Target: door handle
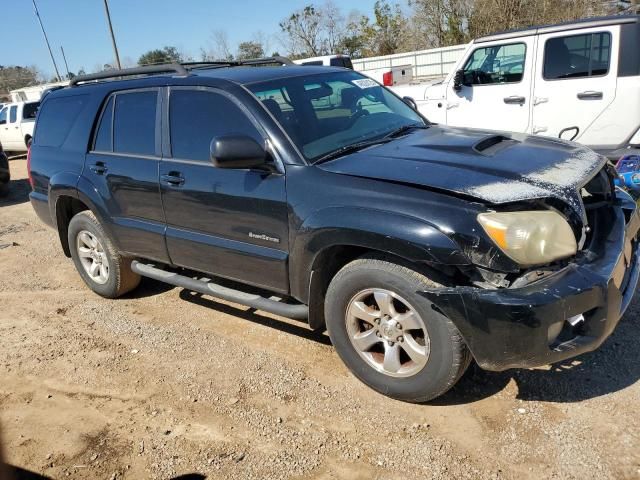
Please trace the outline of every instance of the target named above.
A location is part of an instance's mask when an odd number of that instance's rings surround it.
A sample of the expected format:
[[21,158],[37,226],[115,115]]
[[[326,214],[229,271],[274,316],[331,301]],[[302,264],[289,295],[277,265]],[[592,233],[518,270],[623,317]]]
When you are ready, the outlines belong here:
[[602,100],[603,98],[603,92],[599,91],[586,91],[577,94],[577,98],[581,100]]
[[104,162],[99,161],[89,167],[91,171],[92,171],[98,175],[102,175],[107,172],[107,168]]
[[505,97],[503,100],[505,104],[517,104],[521,105],[525,103],[525,99],[526,100],[524,96],[508,96],[510,97]]
[[180,186],[185,183],[185,180],[181,173],[177,172],[169,172],[169,174],[165,174],[161,175],[161,182],[174,186]]
[[548,98],[544,97],[534,97],[534,103],[533,101],[534,106],[536,106],[540,104],[546,103],[548,102]]
[[13,127],[16,129],[17,129],[20,127],[18,126]]

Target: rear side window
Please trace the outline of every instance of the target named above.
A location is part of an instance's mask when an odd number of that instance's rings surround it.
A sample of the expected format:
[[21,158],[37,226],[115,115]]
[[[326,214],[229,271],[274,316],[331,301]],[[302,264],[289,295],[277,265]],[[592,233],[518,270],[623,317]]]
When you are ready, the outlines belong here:
[[7,122],[7,108],[2,108],[0,111],[0,124],[6,124]]
[[37,145],[51,147],[57,147],[63,144],[78,116],[88,99],[88,95],[75,95],[50,99],[45,101],[37,123],[35,141]]
[[109,152],[113,151],[112,142],[113,110],[114,98],[112,95],[109,99],[103,111],[102,117],[97,131],[93,149],[96,151]]
[[152,156],[156,154],[155,143],[155,135],[157,96],[157,91],[142,91],[136,92],[118,93],[115,97],[115,106],[113,126],[113,151],[117,153],[148,155]]
[[210,156],[210,143],[215,136],[231,134],[243,134],[248,135],[260,142],[264,140],[247,115],[229,98],[221,94],[205,91],[174,89],[171,93],[169,106],[172,155],[174,158],[209,162]]
[[353,69],[353,66],[350,58],[348,57],[339,57],[335,58],[331,58],[330,61],[330,66],[343,67],[351,69]]
[[28,103],[24,104],[23,109],[23,119],[28,120],[34,120],[36,117],[37,112],[40,105],[40,102],[31,102],[33,103]]
[[547,39],[545,45],[543,75],[545,80],[554,80],[606,75],[609,70],[611,51],[611,35],[607,32],[602,32]]
[[17,119],[17,106],[15,105],[10,107],[10,116],[9,123],[15,123]]

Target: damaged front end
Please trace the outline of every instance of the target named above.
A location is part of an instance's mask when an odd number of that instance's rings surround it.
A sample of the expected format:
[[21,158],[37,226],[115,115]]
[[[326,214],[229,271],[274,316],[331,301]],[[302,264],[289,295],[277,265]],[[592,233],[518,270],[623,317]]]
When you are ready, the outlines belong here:
[[640,227],[640,216],[632,199],[624,191],[615,193],[609,169],[605,166],[578,190],[579,203],[551,201],[544,206],[562,211],[573,229],[578,246],[578,252],[569,258],[546,265],[514,271],[496,269],[492,254],[479,258],[468,286],[420,292],[456,324],[480,366],[488,370],[497,370],[538,366],[563,360],[597,348],[611,333],[628,306],[635,291],[640,273],[637,238]]

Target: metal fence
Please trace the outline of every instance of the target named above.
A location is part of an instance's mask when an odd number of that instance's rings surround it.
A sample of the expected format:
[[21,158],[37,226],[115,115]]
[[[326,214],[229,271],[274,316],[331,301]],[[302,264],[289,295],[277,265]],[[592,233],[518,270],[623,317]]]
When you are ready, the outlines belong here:
[[389,68],[393,66],[398,66],[411,65],[413,69],[413,73],[414,77],[421,77],[425,78],[446,76],[456,64],[466,49],[467,45],[457,45],[453,46],[396,54],[352,60],[355,70],[360,71],[366,71],[383,68]]

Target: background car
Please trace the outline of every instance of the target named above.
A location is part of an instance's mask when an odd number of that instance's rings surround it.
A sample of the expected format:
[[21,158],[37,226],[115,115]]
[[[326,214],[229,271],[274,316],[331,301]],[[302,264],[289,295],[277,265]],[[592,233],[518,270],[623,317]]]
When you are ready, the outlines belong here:
[[616,169],[619,175],[616,181],[616,185],[627,189],[632,196],[636,199],[640,196],[640,155],[628,155],[623,157],[617,162]]
[[10,174],[8,158],[2,147],[2,145],[0,142],[0,197],[8,194],[10,178]]

